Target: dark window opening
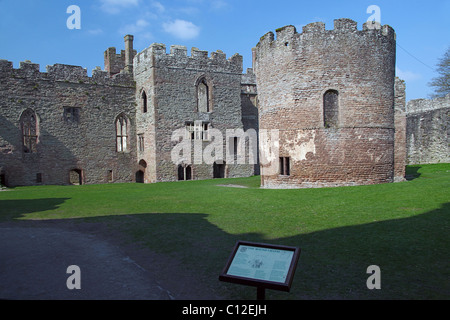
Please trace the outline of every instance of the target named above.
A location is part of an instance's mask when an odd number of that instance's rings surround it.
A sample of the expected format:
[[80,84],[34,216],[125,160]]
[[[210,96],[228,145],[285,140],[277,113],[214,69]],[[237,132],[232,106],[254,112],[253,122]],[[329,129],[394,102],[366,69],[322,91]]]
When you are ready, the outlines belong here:
[[179,165],[178,168],[178,180],[181,181],[187,181],[192,180],[192,166],[188,165],[189,166],[183,165]]
[[108,170],[107,175],[107,179],[108,183],[112,183],[113,181],[113,170]]
[[64,107],[64,115],[63,113],[64,121],[67,123],[73,123],[78,124],[80,120],[80,108],[78,107]]
[[0,173],[0,186],[6,186],[6,175],[2,173],[1,175]]
[[230,144],[229,149],[229,150],[231,157],[229,158],[234,159],[234,161],[237,161],[238,155],[238,150],[239,138],[237,137],[231,137],[229,141]]
[[147,164],[145,160],[140,160],[139,164],[142,168],[146,169],[144,168],[147,168]]
[[143,113],[147,113],[147,96],[145,91],[143,91],[142,96],[142,109]]
[[339,117],[339,96],[337,90],[328,90],[324,95],[323,101],[324,123],[324,128],[334,128],[338,127]]
[[36,176],[36,183],[42,183],[42,174],[41,173],[37,173]]
[[288,157],[280,157],[279,162],[279,171],[280,175],[290,176],[290,158]]

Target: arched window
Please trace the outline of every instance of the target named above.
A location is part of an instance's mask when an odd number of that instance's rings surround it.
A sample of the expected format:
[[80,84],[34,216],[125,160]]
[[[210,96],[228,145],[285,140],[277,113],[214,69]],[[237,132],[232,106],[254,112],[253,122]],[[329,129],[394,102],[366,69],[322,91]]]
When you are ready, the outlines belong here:
[[147,113],[147,96],[145,91],[143,91],[142,94],[142,109],[143,113]]
[[325,128],[334,128],[338,127],[339,119],[339,96],[338,91],[334,90],[328,90],[324,95],[323,99],[324,125]]
[[197,96],[198,108],[198,112],[206,113],[210,112],[210,104],[209,87],[205,78],[203,78],[198,82],[197,89]]
[[128,151],[128,121],[127,117],[123,114],[122,114],[117,117],[116,122],[116,147],[117,152],[124,152]]
[[23,148],[23,153],[37,153],[37,140],[38,136],[37,132],[38,132],[37,118],[35,112],[30,109],[26,109],[22,114],[20,118],[20,124],[22,136]]

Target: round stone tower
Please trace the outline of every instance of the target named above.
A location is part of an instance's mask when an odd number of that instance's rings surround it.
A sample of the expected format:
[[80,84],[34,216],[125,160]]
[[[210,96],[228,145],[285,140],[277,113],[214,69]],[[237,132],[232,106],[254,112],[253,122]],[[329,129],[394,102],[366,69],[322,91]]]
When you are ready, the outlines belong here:
[[271,31],[262,37],[256,48],[255,67],[259,101],[261,172],[262,186],[268,188],[296,188],[358,185],[393,182],[394,168],[394,93],[396,50],[395,31],[387,25],[374,29],[364,23],[363,30],[357,30],[357,22],[347,19],[337,19],[333,30],[326,30],[324,22],[313,23],[303,27],[303,33],[297,33],[295,27],[289,26],[278,29],[275,36]]

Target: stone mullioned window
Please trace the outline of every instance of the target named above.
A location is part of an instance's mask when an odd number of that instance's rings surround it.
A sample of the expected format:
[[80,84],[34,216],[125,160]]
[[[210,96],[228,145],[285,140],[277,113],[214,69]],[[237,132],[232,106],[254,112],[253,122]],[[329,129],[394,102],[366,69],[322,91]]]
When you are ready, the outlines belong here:
[[26,153],[37,153],[38,132],[38,128],[37,119],[35,112],[30,109],[26,109],[22,114],[20,120],[21,132],[22,130],[23,152]]

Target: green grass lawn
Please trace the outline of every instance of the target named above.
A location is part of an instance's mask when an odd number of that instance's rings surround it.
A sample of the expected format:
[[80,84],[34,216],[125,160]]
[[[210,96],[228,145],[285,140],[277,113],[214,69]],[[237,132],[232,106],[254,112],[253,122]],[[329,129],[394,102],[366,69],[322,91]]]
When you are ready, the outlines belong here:
[[[233,299],[255,299],[257,289],[219,282],[218,277],[236,241],[243,240],[300,247],[302,251],[291,292],[287,293],[267,291],[267,299],[450,299],[450,293],[450,187],[450,164],[409,166],[406,171],[411,180],[399,183],[354,187],[290,190],[271,190],[259,189],[260,177],[150,184],[113,184],[105,185],[21,187],[0,193],[0,221],[43,220],[64,219],[74,223],[78,221],[104,223],[113,231],[125,232],[136,245],[143,245],[159,253],[177,257],[186,267],[201,274],[204,282],[224,296]],[[366,271],[369,265],[378,265],[381,269],[381,290],[368,290],[366,284],[369,275]],[[248,188],[223,187],[218,184],[238,184]]]

